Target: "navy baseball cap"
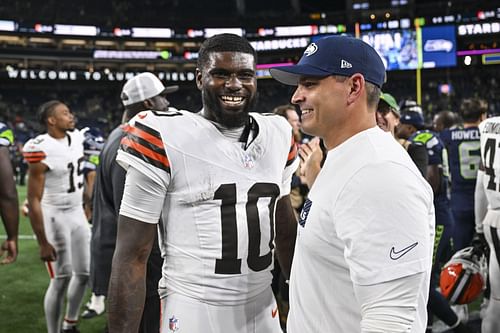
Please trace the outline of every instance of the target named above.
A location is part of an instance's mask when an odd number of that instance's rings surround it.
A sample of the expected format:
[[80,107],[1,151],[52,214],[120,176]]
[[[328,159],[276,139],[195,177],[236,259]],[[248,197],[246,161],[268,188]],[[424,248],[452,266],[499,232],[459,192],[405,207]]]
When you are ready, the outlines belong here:
[[359,73],[363,75],[365,80],[374,84],[380,88],[385,81],[386,76],[385,71],[385,67],[380,56],[370,45],[359,39],[351,37],[337,35],[339,36],[330,36],[319,39],[308,46],[304,52],[302,57],[296,65],[270,68],[270,73],[275,80],[288,85],[297,85],[300,77],[304,76],[309,77],[324,77],[332,75],[349,76]]
[[421,113],[413,111],[407,111],[401,113],[400,121],[402,124],[406,124],[413,125],[415,128],[420,129],[424,128],[425,126],[423,115]]

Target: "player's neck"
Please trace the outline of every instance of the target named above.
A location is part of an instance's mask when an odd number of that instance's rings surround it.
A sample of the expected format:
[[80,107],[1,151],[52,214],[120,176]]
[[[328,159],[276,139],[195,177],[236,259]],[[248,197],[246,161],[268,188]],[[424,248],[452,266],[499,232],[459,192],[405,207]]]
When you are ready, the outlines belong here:
[[66,137],[66,131],[61,130],[56,128],[49,127],[47,133],[52,137],[56,139],[62,139]]
[[481,121],[476,121],[478,122],[464,122],[463,124],[463,128],[478,127],[478,126],[480,122]]

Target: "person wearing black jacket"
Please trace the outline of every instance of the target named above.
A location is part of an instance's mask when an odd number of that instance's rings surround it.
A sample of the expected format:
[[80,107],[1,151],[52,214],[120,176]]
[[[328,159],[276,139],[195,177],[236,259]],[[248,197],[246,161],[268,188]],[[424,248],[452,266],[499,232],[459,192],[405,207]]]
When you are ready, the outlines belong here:
[[[128,120],[141,111],[148,110],[167,111],[169,104],[165,94],[177,91],[178,86],[164,86],[158,78],[151,73],[145,72],[132,78],[124,85],[121,96],[125,109],[123,117],[123,124],[114,129],[110,135],[101,153],[93,195],[92,233],[91,248],[91,278],[92,290],[95,295],[107,296],[113,256],[115,250],[117,230],[117,222],[125,181],[126,171],[115,161],[120,142],[125,133],[124,129]],[[146,300],[139,331],[143,333],[159,332],[160,318],[160,302],[158,292],[158,282],[161,276],[161,269],[163,261],[158,244],[155,242],[147,263],[146,294]]]

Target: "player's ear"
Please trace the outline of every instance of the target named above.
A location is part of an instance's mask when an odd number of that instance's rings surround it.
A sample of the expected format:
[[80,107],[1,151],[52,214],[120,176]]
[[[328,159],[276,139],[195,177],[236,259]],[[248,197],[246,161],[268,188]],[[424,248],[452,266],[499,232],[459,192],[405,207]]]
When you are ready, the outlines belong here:
[[196,84],[198,89],[201,90],[202,88],[202,71],[198,68],[196,68],[195,74],[196,80]]
[[52,116],[48,116],[50,117],[47,117],[47,125],[54,125],[56,123],[56,119]]
[[147,99],[143,101],[143,104],[146,109],[152,109],[154,106],[154,104],[151,99]]

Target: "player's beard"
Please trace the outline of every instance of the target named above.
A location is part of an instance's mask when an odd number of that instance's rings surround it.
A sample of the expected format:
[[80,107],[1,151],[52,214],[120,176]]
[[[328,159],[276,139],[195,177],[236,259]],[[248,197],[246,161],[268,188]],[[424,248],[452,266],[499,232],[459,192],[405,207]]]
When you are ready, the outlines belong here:
[[245,103],[240,110],[226,110],[222,104],[217,94],[215,94],[209,91],[205,90],[202,94],[204,108],[206,112],[210,112],[210,116],[213,117],[216,122],[228,128],[234,128],[243,126],[246,124],[248,117],[248,113],[253,110],[257,100],[257,93],[250,97],[246,97]]

